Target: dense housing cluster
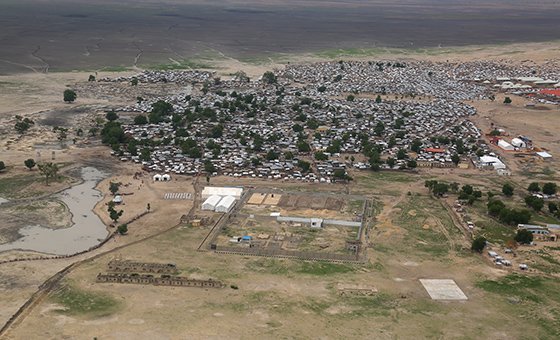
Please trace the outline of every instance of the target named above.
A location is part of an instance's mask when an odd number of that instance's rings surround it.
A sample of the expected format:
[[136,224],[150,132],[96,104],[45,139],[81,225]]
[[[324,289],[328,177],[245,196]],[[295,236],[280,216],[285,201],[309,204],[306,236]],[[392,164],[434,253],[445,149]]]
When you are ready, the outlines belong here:
[[[140,98],[135,106],[120,108],[116,111],[136,112],[135,121],[123,125],[119,135],[115,124],[113,136],[105,130],[104,141],[113,145],[115,152],[123,161],[130,160],[143,164],[146,169],[192,175],[201,173],[279,179],[291,179],[318,182],[349,179],[346,169],[353,167],[364,169],[434,167],[452,167],[464,160],[474,159],[489,153],[478,129],[467,119],[477,111],[465,101],[492,97],[492,86],[482,82],[480,77],[496,78],[514,72],[506,65],[476,62],[463,64],[420,62],[341,62],[289,65],[281,71],[267,72],[258,81],[251,81],[240,72],[230,80],[223,80],[208,72],[191,71],[147,72],[117,81],[149,83],[176,82],[185,85],[183,91],[153,98]],[[534,67],[525,67],[514,74],[535,74]],[[547,68],[542,71],[543,76],[552,76],[554,71]]]

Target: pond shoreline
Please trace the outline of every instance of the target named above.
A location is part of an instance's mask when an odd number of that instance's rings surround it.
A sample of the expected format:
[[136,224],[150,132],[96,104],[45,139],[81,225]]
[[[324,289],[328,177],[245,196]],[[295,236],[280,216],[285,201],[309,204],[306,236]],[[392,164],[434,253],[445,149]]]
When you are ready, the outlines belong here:
[[112,234],[107,226],[95,211],[96,205],[104,199],[102,193],[97,187],[101,181],[107,178],[109,174],[90,166],[81,167],[81,178],[79,182],[51,196],[56,198],[66,206],[71,215],[72,223],[71,227],[60,229],[52,229],[47,227],[28,225],[17,231],[24,236],[12,242],[0,245],[0,253],[7,251],[29,251],[49,255],[56,255],[67,256],[86,251],[105,242]]

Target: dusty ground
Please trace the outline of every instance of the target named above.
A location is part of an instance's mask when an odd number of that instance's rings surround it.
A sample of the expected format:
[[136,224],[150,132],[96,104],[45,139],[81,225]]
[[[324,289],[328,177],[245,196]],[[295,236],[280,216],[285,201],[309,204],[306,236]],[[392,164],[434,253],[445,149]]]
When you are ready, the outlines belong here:
[[[365,195],[380,202],[375,224],[369,235],[369,263],[362,266],[328,265],[236,256],[222,256],[194,251],[208,232],[209,225],[199,229],[183,226],[146,241],[108,253],[80,266],[65,279],[64,284],[79,292],[102,293],[114,300],[118,308],[105,315],[61,310],[60,301],[53,295],[39,304],[26,319],[9,333],[8,338],[165,338],[245,338],[250,337],[395,338],[437,337],[442,338],[476,338],[482,333],[497,340],[534,337],[553,338],[557,336],[558,287],[544,279],[528,289],[542,299],[540,304],[520,290],[503,294],[482,285],[484,279],[503,280],[507,271],[490,266],[486,260],[465,250],[469,245],[442,207],[428,197],[423,186],[424,179],[437,178],[498,190],[504,181],[513,181],[523,188],[534,178],[556,180],[555,163],[525,166],[505,155],[507,163],[515,170],[513,178],[499,179],[491,173],[472,170],[422,170],[418,176],[395,173],[351,173],[356,181],[350,185],[317,184],[304,186],[295,182],[273,182],[218,177],[210,179],[212,185],[259,185],[271,189]],[[95,210],[109,226],[105,204],[110,199],[108,187],[110,181],[123,182],[122,192],[127,193],[121,221],[125,222],[143,212],[149,202],[152,212],[129,225],[129,235],[117,237],[99,250],[71,259],[21,262],[0,264],[0,318],[6,321],[46,279],[69,264],[109,251],[173,227],[192,206],[192,201],[165,201],[162,196],[167,192],[194,192],[191,178],[174,178],[171,183],[152,183],[148,176],[132,178],[139,169],[108,158],[109,150],[85,139],[61,149],[49,125],[36,126],[24,137],[16,138],[11,130],[13,114],[31,115],[37,120],[56,117],[71,126],[76,122],[86,127],[115,101],[81,96],[75,104],[64,104],[60,96],[66,86],[87,79],[88,73],[51,73],[0,77],[0,128],[8,132],[0,135],[1,158],[8,161],[8,172],[0,174],[0,180],[29,174],[22,161],[37,156],[36,144],[45,144],[40,150],[44,160],[55,150],[57,161],[72,167],[91,164],[105,169],[114,176],[100,183],[99,188],[106,196]],[[240,289],[207,290],[95,283],[95,275],[105,270],[106,263],[116,257],[138,260],[177,263],[183,275],[201,278],[217,278]],[[525,110],[523,101],[515,97],[512,105],[504,106],[499,95],[495,102],[472,102],[481,112],[476,121],[483,130],[492,121],[514,134],[527,134],[539,145],[558,155],[560,147],[554,136],[559,127],[554,110]],[[390,50],[349,54],[342,50],[330,56],[338,58],[427,58],[436,60],[499,59],[508,58],[517,63],[529,58],[538,62],[557,56],[558,44],[529,44],[521,45],[409,52]],[[418,278],[453,278],[470,299],[460,303],[433,302],[420,284]],[[281,66],[286,59],[247,64],[234,59],[218,61],[220,75],[227,75],[244,68],[253,77],[259,76],[268,68]],[[541,273],[554,274],[558,253],[538,253],[539,248],[519,251],[523,260],[532,261]],[[380,294],[370,299],[340,297],[334,286],[348,282],[375,286]],[[62,189],[72,183],[65,181],[57,182],[48,187],[40,181],[33,181],[21,192],[46,194]],[[0,260],[37,256],[28,252],[0,253]],[[320,60],[316,55],[299,55],[292,62]],[[487,233],[498,234],[502,231],[487,221]],[[513,200],[516,204],[522,201],[520,188]],[[484,212],[485,202],[475,209]],[[131,103],[132,97],[123,99],[121,103]]]

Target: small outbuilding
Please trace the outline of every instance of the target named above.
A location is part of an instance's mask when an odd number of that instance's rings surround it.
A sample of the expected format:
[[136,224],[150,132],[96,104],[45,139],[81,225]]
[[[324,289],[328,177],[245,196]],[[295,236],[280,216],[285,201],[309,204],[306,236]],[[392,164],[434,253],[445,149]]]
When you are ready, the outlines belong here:
[[112,202],[116,204],[120,204],[123,203],[123,197],[119,195],[118,195],[113,198]]

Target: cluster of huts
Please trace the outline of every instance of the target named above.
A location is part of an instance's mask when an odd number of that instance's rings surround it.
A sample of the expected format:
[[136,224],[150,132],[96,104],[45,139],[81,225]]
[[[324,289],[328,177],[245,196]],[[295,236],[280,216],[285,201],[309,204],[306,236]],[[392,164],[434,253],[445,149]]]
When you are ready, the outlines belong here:
[[[382,159],[396,158],[401,148],[409,152],[416,141],[422,142],[416,159],[419,166],[453,167],[452,156],[458,151],[453,140],[464,141],[463,159],[489,154],[489,148],[480,140],[481,132],[467,119],[477,111],[463,101],[489,97],[493,89],[481,80],[518,76],[552,78],[556,72],[550,65],[546,67],[528,66],[517,69],[504,64],[489,62],[449,63],[417,62],[334,62],[292,65],[276,72],[278,84],[268,84],[263,80],[244,82],[236,80],[215,80],[213,73],[193,71],[167,71],[145,72],[134,77],[116,79],[111,81],[130,81],[136,78],[140,83],[175,82],[182,84],[204,84],[205,91],[181,92],[147,98],[134,106],[120,109],[147,115],[156,101],[163,100],[172,104],[179,124],[168,116],[161,123],[140,125],[124,124],[125,133],[149,149],[149,157],[130,153],[124,144],[118,155],[121,159],[142,163],[145,169],[156,172],[194,175],[203,172],[230,176],[332,182],[334,170],[355,167],[362,169],[369,168],[368,162],[354,162],[353,155],[360,155],[366,146],[375,145],[382,150]],[[395,168],[407,167],[406,159],[397,159]],[[308,172],[301,168],[301,160],[312,163]],[[328,157],[327,162],[314,156],[319,152]],[[189,149],[184,147],[185,143],[195,146]]]

